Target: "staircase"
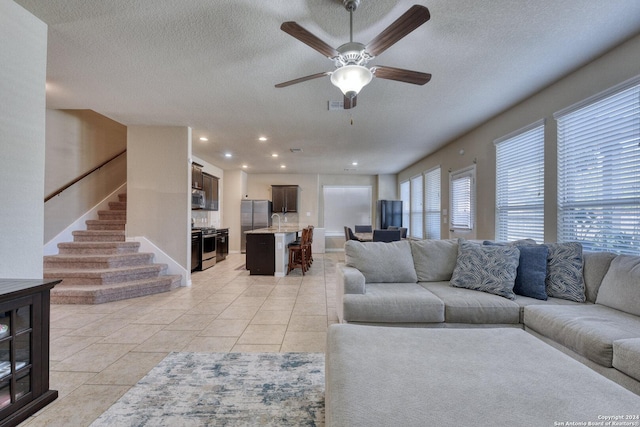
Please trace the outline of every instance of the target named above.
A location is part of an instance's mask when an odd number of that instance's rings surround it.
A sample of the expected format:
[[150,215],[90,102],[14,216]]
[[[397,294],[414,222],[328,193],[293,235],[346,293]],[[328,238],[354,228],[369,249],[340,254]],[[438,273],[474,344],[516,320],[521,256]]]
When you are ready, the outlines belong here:
[[153,264],[154,253],[139,253],[140,242],[125,242],[126,206],[126,194],[118,194],[119,202],[109,202],[109,210],[98,211],[98,220],[86,220],[87,230],[73,232],[74,242],[58,244],[59,255],[44,256],[44,279],[62,279],[62,282],[54,287],[51,292],[51,304],[96,304],[138,297],[168,291],[180,285],[181,275],[166,275],[166,264]]

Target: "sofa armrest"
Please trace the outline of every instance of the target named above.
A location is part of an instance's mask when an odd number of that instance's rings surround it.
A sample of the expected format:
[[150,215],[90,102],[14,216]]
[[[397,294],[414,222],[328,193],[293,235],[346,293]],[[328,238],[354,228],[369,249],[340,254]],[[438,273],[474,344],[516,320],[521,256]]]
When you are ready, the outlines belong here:
[[365,294],[365,277],[357,268],[349,267],[342,263],[337,264],[338,279],[337,283],[338,291],[338,295],[345,294]]

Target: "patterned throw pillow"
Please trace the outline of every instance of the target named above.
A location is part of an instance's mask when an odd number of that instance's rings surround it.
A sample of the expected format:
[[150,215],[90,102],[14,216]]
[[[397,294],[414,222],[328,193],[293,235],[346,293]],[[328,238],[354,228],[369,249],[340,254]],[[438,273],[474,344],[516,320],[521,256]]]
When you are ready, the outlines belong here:
[[462,238],[458,240],[458,259],[450,282],[452,286],[487,292],[513,300],[515,296],[513,290],[520,253],[516,246],[483,246],[468,242]]
[[568,242],[566,243],[554,243],[546,244],[549,250],[548,257],[546,283],[546,292],[548,296],[579,302],[585,302],[585,287],[583,275],[583,262],[582,245],[577,242]]

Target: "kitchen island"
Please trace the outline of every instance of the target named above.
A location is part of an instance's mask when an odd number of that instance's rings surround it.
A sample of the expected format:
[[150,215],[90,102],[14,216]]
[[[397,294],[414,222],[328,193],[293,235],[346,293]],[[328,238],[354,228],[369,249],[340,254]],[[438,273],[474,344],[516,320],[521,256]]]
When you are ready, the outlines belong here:
[[247,238],[246,249],[246,269],[249,270],[251,275],[272,275],[278,277],[283,277],[287,274],[288,262],[288,244],[296,240],[298,232],[303,229],[297,225],[290,224],[286,224],[279,227],[275,226],[251,230],[245,232]]

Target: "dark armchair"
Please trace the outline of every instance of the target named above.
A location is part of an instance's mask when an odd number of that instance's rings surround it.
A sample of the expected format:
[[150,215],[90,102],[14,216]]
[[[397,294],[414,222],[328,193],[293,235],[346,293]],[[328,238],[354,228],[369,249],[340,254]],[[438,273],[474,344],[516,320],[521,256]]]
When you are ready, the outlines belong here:
[[394,230],[384,229],[377,229],[373,231],[373,242],[390,242],[397,241],[401,240],[401,229]]
[[355,225],[355,227],[354,229],[356,233],[371,233],[373,230],[371,225]]

